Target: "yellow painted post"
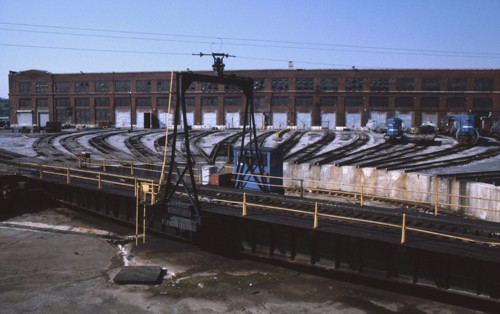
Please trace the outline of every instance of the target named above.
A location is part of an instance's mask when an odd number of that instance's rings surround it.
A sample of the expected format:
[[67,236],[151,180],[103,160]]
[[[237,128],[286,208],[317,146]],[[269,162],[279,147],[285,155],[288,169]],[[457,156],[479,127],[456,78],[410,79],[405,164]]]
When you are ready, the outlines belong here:
[[131,162],[130,169],[131,173],[129,174],[134,175],[134,166],[133,162]]
[[315,202],[315,208],[314,217],[314,221],[313,228],[316,229],[318,228],[318,202]]
[[98,189],[100,190],[102,188],[101,173],[99,173],[98,176]]
[[436,216],[438,215],[439,197],[439,180],[437,176],[435,179],[435,198],[434,211],[434,215]]
[[242,216],[247,216],[247,212],[246,197],[246,193],[244,193],[243,196],[243,207]]
[[103,165],[102,165],[104,173],[106,170],[106,160],[103,159]]
[[141,185],[142,191],[141,189],[142,195],[142,202],[146,202],[147,198],[147,193],[148,193],[150,188],[149,184],[145,183],[142,183]]
[[402,223],[402,229],[401,240],[401,244],[404,244],[406,239],[405,235],[406,229],[406,214],[403,214]]
[[71,169],[67,168],[67,184],[70,184],[71,180],[70,179],[70,170]]
[[[136,246],[138,245],[138,241],[139,223],[139,196],[135,192],[136,196]],[[137,190],[137,182],[135,182],[134,191],[136,192]]]
[[437,191],[435,194],[435,199],[434,214],[436,217],[438,214],[438,209],[439,199],[439,195]]
[[156,193],[154,187],[154,183],[155,182],[151,181],[151,205],[155,204],[156,200]]
[[363,207],[364,203],[364,190],[363,185],[361,185],[360,200],[360,206]]
[[138,198],[138,182],[137,178],[134,178],[134,196],[137,196]]

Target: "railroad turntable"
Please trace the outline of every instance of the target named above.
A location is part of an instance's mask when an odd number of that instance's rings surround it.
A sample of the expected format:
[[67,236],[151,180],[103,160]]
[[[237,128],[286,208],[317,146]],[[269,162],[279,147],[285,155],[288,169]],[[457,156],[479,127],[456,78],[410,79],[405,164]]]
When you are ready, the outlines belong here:
[[[135,227],[137,240],[147,241],[147,234],[156,233],[191,241],[201,247],[231,255],[246,256],[337,276],[350,276],[376,282],[383,286],[395,286],[461,298],[498,307],[500,294],[500,224],[492,219],[477,219],[468,214],[474,209],[490,217],[498,216],[498,193],[477,200],[452,193],[455,187],[436,177],[401,171],[413,169],[405,164],[398,173],[388,169],[377,172],[374,166],[391,164],[389,157],[402,159],[406,151],[383,142],[383,138],[360,132],[329,132],[317,137],[319,143],[301,151],[297,147],[298,132],[257,132],[250,104],[247,109],[249,125],[239,136],[228,132],[228,143],[217,153],[204,154],[190,146],[206,135],[199,131],[189,133],[187,125],[178,132],[179,121],[188,121],[176,113],[174,120],[174,133],[164,135],[141,131],[129,132],[122,137],[133,139],[128,144],[128,156],[118,149],[107,147],[106,136],[98,131],[91,142],[96,150],[85,167],[78,167],[74,159],[58,156],[65,164],[47,164],[42,162],[51,160],[50,152],[41,158],[36,156],[19,161],[19,156],[11,156],[4,161],[13,165],[16,175],[5,176],[3,205],[17,201],[13,186],[41,190],[59,203],[127,223]],[[197,172],[203,160],[218,168],[216,174],[231,173],[231,184],[202,184],[201,173]],[[498,157],[498,145],[488,140],[480,140],[487,144],[476,150],[474,155],[485,159]],[[169,161],[165,172],[159,162],[146,155],[159,155],[163,147]],[[437,151],[435,147],[408,146],[410,154]],[[178,86],[189,86],[189,80],[207,78],[184,73]],[[261,149],[274,135],[282,138],[273,149]],[[141,144],[141,135],[160,148],[138,148]],[[236,78],[222,78],[228,84],[240,83]],[[68,141],[73,135],[61,135],[66,141],[81,144],[81,140]],[[140,161],[124,160],[131,156],[144,156]],[[176,112],[182,113],[182,101],[180,96]],[[113,130],[109,134],[117,139],[121,131]],[[370,144],[364,150],[351,143]],[[340,143],[352,146],[342,152]],[[117,157],[112,160],[100,157],[99,154]],[[70,158],[71,147],[67,144],[65,148]],[[416,185],[423,185],[426,190],[417,190]],[[243,86],[254,86],[241,79]],[[460,146],[456,151],[471,149]],[[232,164],[229,170],[221,164]],[[280,166],[280,173],[271,168]],[[281,153],[266,156],[276,150]],[[420,160],[420,168],[426,163]],[[490,191],[499,190],[493,186]]]

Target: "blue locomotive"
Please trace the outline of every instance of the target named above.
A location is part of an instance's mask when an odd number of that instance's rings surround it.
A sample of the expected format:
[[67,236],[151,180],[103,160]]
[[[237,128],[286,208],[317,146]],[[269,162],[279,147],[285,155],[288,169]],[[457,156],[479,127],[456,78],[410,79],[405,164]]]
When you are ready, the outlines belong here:
[[399,118],[395,117],[396,118],[389,118],[387,121],[387,130],[385,135],[384,138],[386,141],[398,141],[402,139],[403,137],[403,120]]
[[479,133],[475,125],[475,114],[463,114],[465,115],[456,116],[454,119],[450,129],[450,135],[455,137],[459,144],[472,145],[477,144],[479,137]]

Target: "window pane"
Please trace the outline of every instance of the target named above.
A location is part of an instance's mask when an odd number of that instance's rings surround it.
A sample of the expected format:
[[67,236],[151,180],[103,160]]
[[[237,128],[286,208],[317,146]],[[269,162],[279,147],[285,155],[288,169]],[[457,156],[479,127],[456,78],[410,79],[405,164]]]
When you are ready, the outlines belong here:
[[96,121],[110,121],[111,119],[110,110],[108,109],[96,109]]
[[448,79],[448,90],[453,91],[462,91],[466,90],[467,86],[467,79],[459,79],[451,78],[453,79]]
[[414,105],[414,101],[413,97],[398,97],[395,99],[395,103],[396,107],[411,107]]
[[260,91],[264,90],[264,79],[255,79],[254,82],[254,91]]
[[68,98],[57,98],[55,99],[56,107],[70,107],[70,99]]
[[421,99],[421,106],[424,108],[439,108],[439,98],[437,97],[424,97],[422,98]]
[[110,99],[108,98],[96,98],[95,101],[95,105],[98,106],[109,106],[110,102]]
[[361,78],[346,78],[345,81],[345,89],[348,90],[362,90],[363,88],[363,79]]
[[273,97],[272,100],[272,106],[279,106],[284,107],[288,106],[289,100],[289,98],[287,97]]
[[363,102],[363,98],[361,97],[345,97],[345,106],[362,106]]
[[237,106],[241,107],[241,97],[225,97],[224,100],[224,105],[227,106]]
[[312,106],[313,104],[313,97],[296,97],[296,98],[295,102],[297,106]]
[[115,98],[115,105],[118,106],[130,106],[130,97],[119,97]]
[[466,98],[460,97],[454,97],[450,98],[447,98],[447,107],[450,108],[458,109],[459,108],[465,108],[466,104]]
[[35,84],[36,92],[36,93],[40,93],[44,94],[48,93],[48,83],[46,82],[38,82]]
[[436,78],[423,78],[422,81],[422,90],[427,91],[439,91],[440,89],[440,79]]
[[205,92],[214,92],[218,91],[218,84],[214,83],[204,82],[202,82],[202,91]]
[[491,98],[474,98],[473,101],[473,107],[477,109],[479,109],[488,110],[493,108],[493,99]]
[[415,90],[415,79],[413,78],[400,78],[396,79],[396,89],[399,91],[411,91]]
[[146,107],[151,107],[152,102],[150,97],[140,97],[136,99],[136,102],[137,106]]
[[76,113],[75,120],[77,124],[88,124],[90,121],[90,113],[89,109],[76,109],[75,112]]
[[63,124],[69,124],[71,119],[71,111],[66,109],[57,109],[56,112],[56,120],[57,122],[61,122]]
[[389,98],[387,97],[370,97],[369,100],[369,105],[373,107],[388,107],[389,102]]
[[314,89],[313,86],[313,79],[311,78],[300,78],[296,80],[296,90],[301,91],[311,91]]
[[137,81],[136,82],[136,91],[139,92],[150,92],[151,90],[151,80],[139,80]]
[[338,102],[338,97],[320,97],[320,105],[323,106],[336,106]]
[[202,99],[202,106],[217,106],[218,104],[218,99],[215,97],[205,97],[203,98]]
[[319,87],[321,91],[337,91],[338,89],[338,79],[336,78],[324,78],[320,80],[320,85]]
[[75,106],[82,107],[89,107],[90,103],[89,98],[76,98],[75,101]]
[[272,80],[272,90],[275,91],[288,91],[288,79],[284,78],[275,78],[273,79]]
[[88,93],[89,91],[89,82],[87,81],[78,81],[76,82],[75,83],[75,93]]
[[157,91],[162,92],[169,92],[170,90],[170,80],[158,80],[157,83]]
[[23,98],[19,99],[19,104],[20,108],[30,108],[31,110],[32,106],[32,102],[31,99],[27,98]]
[[118,92],[129,92],[131,91],[130,86],[130,81],[116,81],[115,84],[115,91]]
[[370,90],[373,91],[388,91],[389,89],[389,79],[387,78],[372,78],[370,82]]
[[70,86],[69,82],[56,82],[55,85],[55,92],[58,93],[69,93],[70,91]]
[[474,90],[477,91],[493,91],[494,87],[494,84],[493,79],[488,79],[485,78],[481,79],[476,79],[474,82]]
[[227,92],[233,93],[237,92],[241,92],[242,91],[240,87],[235,85],[230,84],[226,84],[225,86],[224,84],[224,91]]
[[19,92],[22,94],[27,94],[31,93],[31,82],[20,82],[19,85]]
[[39,108],[47,108],[48,106],[48,99],[44,98],[42,99],[36,99],[36,106]]
[[103,93],[109,92],[110,88],[110,86],[109,81],[96,81],[95,84],[95,88],[96,92],[105,92]]

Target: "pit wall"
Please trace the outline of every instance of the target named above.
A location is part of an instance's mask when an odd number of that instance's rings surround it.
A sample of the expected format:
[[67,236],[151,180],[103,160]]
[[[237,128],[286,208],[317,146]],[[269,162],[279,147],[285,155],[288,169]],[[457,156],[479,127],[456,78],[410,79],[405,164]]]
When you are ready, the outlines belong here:
[[372,195],[389,198],[427,203],[434,210],[436,202],[436,192],[438,196],[438,212],[444,209],[490,221],[500,222],[500,187],[484,183],[460,181],[448,178],[440,178],[431,175],[414,173],[407,173],[400,171],[386,171],[373,168],[357,168],[353,166],[345,166],[339,167],[332,165],[325,165],[321,166],[306,164],[296,164],[284,163],[283,167],[284,173],[284,186],[302,188],[307,192],[314,189],[329,190],[337,190],[348,192],[357,193],[359,199],[359,193],[363,191],[364,196]]

